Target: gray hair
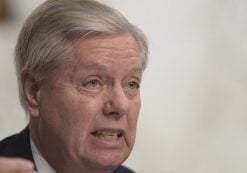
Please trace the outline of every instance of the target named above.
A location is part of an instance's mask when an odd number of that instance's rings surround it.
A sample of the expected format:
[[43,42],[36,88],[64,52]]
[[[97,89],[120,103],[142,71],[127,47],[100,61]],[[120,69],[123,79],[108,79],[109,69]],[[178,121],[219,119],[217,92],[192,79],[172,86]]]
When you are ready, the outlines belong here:
[[107,36],[128,33],[136,40],[141,52],[142,63],[143,71],[147,65],[148,53],[148,48],[146,38],[142,31],[127,21],[122,14],[112,8],[93,0],[47,0],[36,9],[31,14],[26,21],[21,31],[17,42],[15,59],[17,76],[19,87],[19,93],[21,104],[26,111],[26,103],[24,98],[22,85],[21,82],[21,73],[26,70],[33,74],[36,80],[43,80],[48,77],[51,72],[60,64],[64,62],[65,60],[74,56],[71,42],[75,40],[82,39],[99,35]]

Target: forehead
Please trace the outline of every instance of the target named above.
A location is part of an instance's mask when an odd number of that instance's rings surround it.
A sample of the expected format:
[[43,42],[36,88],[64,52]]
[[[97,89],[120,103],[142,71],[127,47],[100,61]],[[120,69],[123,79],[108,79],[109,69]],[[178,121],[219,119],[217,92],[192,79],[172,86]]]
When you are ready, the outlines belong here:
[[53,77],[57,78],[66,78],[66,76],[70,78],[77,74],[79,75],[92,73],[95,71],[98,73],[106,74],[115,75],[119,74],[124,75],[131,73],[135,73],[142,74],[142,62],[140,54],[140,50],[135,40],[129,35],[121,35],[119,36],[103,37],[94,38],[73,42],[74,53],[74,57],[62,64],[55,70],[54,69]]
[[124,35],[116,36],[100,37],[88,39],[86,40],[78,41],[73,45],[74,47],[76,62],[76,66],[81,67],[79,66],[84,66],[90,68],[94,68],[97,63],[98,67],[102,67],[110,65],[119,65],[124,66],[125,64],[129,66],[133,65],[135,69],[139,67],[141,68],[141,61],[140,50],[136,42],[133,38],[133,37],[127,34]]
[[85,56],[88,54],[96,52],[99,50],[104,49],[106,50],[109,49],[109,51],[113,51],[117,52],[118,51],[121,53],[129,53],[131,56],[131,53],[136,54],[140,54],[140,50],[136,41],[131,35],[127,34],[121,34],[123,35],[105,36],[100,36],[87,39],[83,40],[80,40],[80,39],[74,42],[73,43],[73,47],[76,54],[78,56],[84,55]]

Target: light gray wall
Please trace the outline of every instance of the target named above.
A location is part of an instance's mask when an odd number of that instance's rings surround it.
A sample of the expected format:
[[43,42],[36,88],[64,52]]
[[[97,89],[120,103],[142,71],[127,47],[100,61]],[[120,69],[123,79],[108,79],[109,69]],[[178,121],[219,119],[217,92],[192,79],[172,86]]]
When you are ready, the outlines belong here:
[[[247,134],[247,76],[247,0],[146,0],[140,1],[126,0],[122,1],[110,0],[103,1],[120,10],[134,23],[143,29],[148,36],[150,44],[150,62],[144,77],[142,92],[143,101],[138,130],[138,136],[134,150],[126,164],[140,173],[231,173],[247,173]],[[16,4],[15,11],[18,16],[15,21],[0,25],[0,52],[1,57],[0,70],[0,101],[1,105],[0,122],[0,138],[17,131],[25,126],[25,116],[18,103],[16,83],[13,64],[13,50],[18,32],[21,24],[31,9],[42,1],[35,0],[8,0]]]

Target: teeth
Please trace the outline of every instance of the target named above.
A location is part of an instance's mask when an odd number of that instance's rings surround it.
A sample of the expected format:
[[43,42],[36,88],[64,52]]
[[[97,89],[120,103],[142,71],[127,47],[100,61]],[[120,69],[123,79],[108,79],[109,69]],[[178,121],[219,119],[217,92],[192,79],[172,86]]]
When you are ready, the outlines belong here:
[[93,133],[94,135],[99,136],[109,136],[114,137],[118,137],[122,134],[120,132],[116,132],[104,131],[97,131]]

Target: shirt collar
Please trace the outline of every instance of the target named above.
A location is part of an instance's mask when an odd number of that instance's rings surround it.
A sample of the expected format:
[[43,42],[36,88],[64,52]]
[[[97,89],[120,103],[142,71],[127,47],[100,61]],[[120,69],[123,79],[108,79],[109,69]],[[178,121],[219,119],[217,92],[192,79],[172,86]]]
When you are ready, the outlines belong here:
[[34,161],[38,172],[45,173],[56,173],[56,172],[49,164],[44,158],[41,154],[36,146],[33,141],[31,137],[30,138],[31,150],[33,155]]

